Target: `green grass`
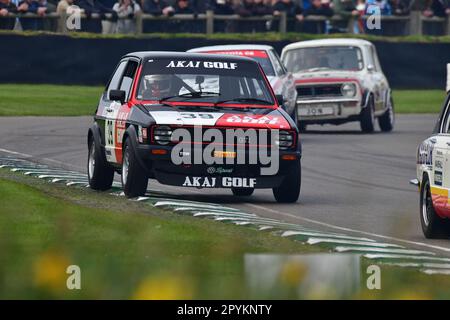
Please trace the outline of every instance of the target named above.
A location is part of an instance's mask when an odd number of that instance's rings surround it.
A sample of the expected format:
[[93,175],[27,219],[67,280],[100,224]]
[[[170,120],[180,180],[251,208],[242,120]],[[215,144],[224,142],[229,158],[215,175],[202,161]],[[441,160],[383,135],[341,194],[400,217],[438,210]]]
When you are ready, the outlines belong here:
[[440,112],[443,103],[445,99],[446,95],[444,90],[394,90],[393,93],[396,113],[436,113]]
[[[104,88],[99,86],[64,86],[54,85],[0,84],[0,116],[71,116],[92,115],[94,112],[101,94]],[[445,97],[445,92],[442,90],[394,90],[394,100],[397,113],[435,113],[439,112]]]
[[25,84],[21,85],[9,84],[2,84],[0,87],[0,116],[68,116],[89,115],[95,112],[103,88],[94,86],[71,86],[49,85],[31,85]]
[[[243,257],[245,253],[270,252],[300,253],[317,251],[312,247],[300,244],[290,240],[246,228],[164,212],[142,204],[137,204],[102,193],[47,184],[40,181],[10,174],[5,170],[0,170],[0,262],[0,299],[21,298],[71,298],[108,299],[141,297],[170,298],[246,298],[243,276]],[[70,291],[66,289],[66,267],[73,264],[80,266],[82,274],[82,291]],[[144,295],[139,294],[139,288],[145,288]]]
[[[247,292],[243,258],[246,253],[279,253],[296,254],[311,253],[325,250],[248,228],[175,214],[150,207],[143,204],[82,188],[70,188],[0,169],[0,271],[0,299],[126,299],[130,298],[217,299],[229,299],[252,298]],[[352,297],[359,299],[450,299],[450,276],[428,276],[416,270],[382,266],[382,289],[377,291],[365,289],[367,266],[376,262],[363,260],[361,267],[361,290]],[[297,265],[288,264],[281,275],[278,286],[264,296],[274,298],[291,298],[297,296],[297,290],[292,286],[310,272]],[[70,291],[66,289],[67,265],[78,265],[81,269],[81,290]],[[312,298],[321,298],[319,289],[306,296]]]

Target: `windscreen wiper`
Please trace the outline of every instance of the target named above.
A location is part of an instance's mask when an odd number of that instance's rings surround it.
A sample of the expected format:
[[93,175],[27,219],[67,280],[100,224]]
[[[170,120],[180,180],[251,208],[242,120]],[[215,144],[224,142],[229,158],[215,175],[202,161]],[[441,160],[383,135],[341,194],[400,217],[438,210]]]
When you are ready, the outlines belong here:
[[230,99],[226,100],[218,101],[214,104],[215,106],[229,102],[238,102],[259,103],[271,105],[274,104],[271,102],[266,100],[254,98],[233,98],[235,99]]
[[159,101],[160,103],[176,98],[190,98],[194,99],[198,98],[209,97],[220,96],[220,93],[214,92],[201,92],[193,91],[195,92],[190,92],[183,94],[165,97],[160,99]]

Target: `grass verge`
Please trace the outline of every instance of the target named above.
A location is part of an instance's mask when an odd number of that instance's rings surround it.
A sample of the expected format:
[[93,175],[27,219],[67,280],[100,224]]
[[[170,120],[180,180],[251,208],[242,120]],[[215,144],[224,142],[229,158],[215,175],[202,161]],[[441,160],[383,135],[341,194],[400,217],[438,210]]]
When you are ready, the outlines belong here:
[[[0,299],[47,298],[127,299],[129,298],[176,299],[204,298],[208,299],[246,298],[243,274],[243,257],[245,253],[272,252],[296,253],[315,252],[316,248],[250,229],[174,214],[105,194],[87,190],[44,184],[36,180],[10,174],[0,169],[0,282]],[[69,291],[66,287],[66,269],[68,265],[79,265],[82,273],[82,290]]]
[[[74,116],[91,115],[95,110],[100,96],[104,87],[90,86],[66,86],[54,85],[0,84],[0,116]],[[397,113],[435,113],[439,112],[445,97],[445,92],[440,90],[394,90],[394,100]]]
[[[243,255],[247,253],[282,253],[295,254],[314,253],[322,249],[247,228],[175,214],[138,203],[81,188],[70,188],[17,174],[1,169],[0,176],[0,299],[39,299],[43,298],[72,299],[126,299],[130,298],[149,299],[233,299],[250,298],[245,283]],[[361,299],[423,299],[450,298],[450,276],[429,276],[410,269],[382,266],[381,290],[366,290],[366,282],[369,276],[365,271],[370,261],[363,260],[360,273],[360,291],[351,297]],[[280,276],[280,283],[287,282],[280,292],[270,291],[269,298],[295,298],[298,291],[291,282],[296,283],[305,276],[305,269],[288,268]],[[66,289],[67,265],[78,265],[81,269],[82,289],[71,291]],[[319,289],[304,298],[321,298]]]

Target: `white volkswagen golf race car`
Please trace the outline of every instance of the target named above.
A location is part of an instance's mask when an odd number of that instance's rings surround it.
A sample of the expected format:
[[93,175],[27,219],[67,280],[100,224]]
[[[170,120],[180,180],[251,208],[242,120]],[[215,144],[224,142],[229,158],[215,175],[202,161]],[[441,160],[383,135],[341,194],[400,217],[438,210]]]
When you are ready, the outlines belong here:
[[288,70],[293,73],[298,94],[297,103],[297,108],[300,130],[305,130],[308,124],[340,124],[352,121],[359,121],[363,132],[373,132],[375,128],[375,121],[377,117],[379,126],[382,131],[391,131],[394,126],[394,105],[389,84],[381,68],[374,45],[368,41],[356,39],[324,39],[322,40],[303,41],[288,45],[283,50],[281,59]]

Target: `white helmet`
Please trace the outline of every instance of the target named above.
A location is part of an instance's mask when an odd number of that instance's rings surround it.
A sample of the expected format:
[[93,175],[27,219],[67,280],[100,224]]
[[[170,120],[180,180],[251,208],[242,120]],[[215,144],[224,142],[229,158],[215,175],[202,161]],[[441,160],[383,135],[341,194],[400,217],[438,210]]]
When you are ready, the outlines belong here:
[[152,97],[156,97],[160,98],[165,97],[169,95],[171,90],[171,85],[173,80],[171,75],[167,75],[161,74],[163,75],[147,75],[144,77],[146,90],[150,91]]

